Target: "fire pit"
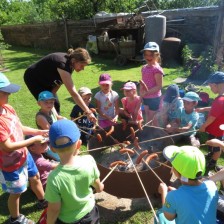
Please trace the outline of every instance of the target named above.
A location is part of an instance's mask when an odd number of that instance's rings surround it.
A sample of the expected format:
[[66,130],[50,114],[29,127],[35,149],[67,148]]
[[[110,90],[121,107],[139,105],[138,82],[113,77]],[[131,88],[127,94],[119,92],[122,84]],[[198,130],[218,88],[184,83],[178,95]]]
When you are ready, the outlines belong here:
[[[166,146],[174,144],[172,138],[169,137],[154,141],[147,142],[147,140],[168,136],[166,132],[158,128],[153,127],[145,126],[142,131],[138,131],[135,135],[139,140],[140,151],[136,150],[137,152],[141,152],[143,150],[148,150],[148,153],[158,153],[159,163],[153,162],[149,164],[153,170],[149,169],[141,171],[137,171],[145,188],[148,194],[152,194],[157,193],[160,181],[153,172],[154,171],[159,177],[162,181],[168,184],[170,180],[171,176],[170,168],[160,164],[162,163],[167,164],[167,161],[163,157],[161,152]],[[89,141],[88,146],[89,153],[94,157],[96,161],[101,174],[101,181],[110,171],[109,164],[119,159],[120,160],[127,161],[128,157],[127,155],[122,155],[118,158],[119,153],[116,147],[110,147],[115,144],[114,138],[121,143],[128,140],[133,143],[130,128],[131,126],[127,125],[126,129],[124,131],[122,124],[114,125],[114,132],[110,135],[113,137],[106,136],[106,132],[102,130],[97,131],[94,135]],[[146,196],[135,171],[131,172],[114,170],[105,182],[105,192],[118,197],[127,198],[138,198]],[[97,134],[100,134],[103,140],[101,143],[97,139]],[[127,147],[129,148],[133,148],[135,144],[132,144]],[[97,150],[93,150],[93,149],[102,147],[102,149]],[[133,157],[133,162],[137,159]],[[136,130],[137,126],[132,127]],[[109,127],[106,131],[109,131]]]

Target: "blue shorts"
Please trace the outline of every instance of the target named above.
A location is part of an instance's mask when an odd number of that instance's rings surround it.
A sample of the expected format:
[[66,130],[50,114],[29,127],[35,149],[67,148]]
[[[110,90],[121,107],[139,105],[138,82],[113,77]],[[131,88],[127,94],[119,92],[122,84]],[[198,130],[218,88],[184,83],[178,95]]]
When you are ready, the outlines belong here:
[[17,194],[22,193],[25,191],[26,191],[28,183],[28,178],[30,178],[36,176],[38,172],[38,170],[32,157],[30,153],[28,151],[26,163],[22,164],[24,165],[17,170],[10,172],[8,172],[0,170],[0,182],[2,186],[3,191],[7,192],[11,194]]
[[160,97],[155,97],[157,98],[143,98],[143,104],[146,106],[148,106],[149,110],[156,111],[159,109],[160,103]]

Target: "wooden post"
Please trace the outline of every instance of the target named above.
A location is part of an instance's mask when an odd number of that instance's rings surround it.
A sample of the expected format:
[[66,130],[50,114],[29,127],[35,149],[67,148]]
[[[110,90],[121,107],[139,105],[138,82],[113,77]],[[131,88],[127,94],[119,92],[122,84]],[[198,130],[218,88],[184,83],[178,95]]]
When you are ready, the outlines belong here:
[[65,45],[68,51],[68,35],[67,24],[67,20],[64,16],[63,18],[64,25],[65,35]]
[[220,71],[224,66],[224,0],[221,0],[220,3],[219,11],[219,15],[216,29],[214,41],[214,54],[216,63],[218,66]]

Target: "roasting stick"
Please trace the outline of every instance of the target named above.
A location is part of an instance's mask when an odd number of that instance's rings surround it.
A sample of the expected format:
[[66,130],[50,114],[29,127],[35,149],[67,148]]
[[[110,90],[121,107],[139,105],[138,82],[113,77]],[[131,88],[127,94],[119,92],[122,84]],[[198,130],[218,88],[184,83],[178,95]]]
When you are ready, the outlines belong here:
[[[153,120],[150,120],[150,121],[143,125],[142,128],[151,123]],[[140,130],[138,129],[133,132],[135,133],[139,131]],[[132,135],[131,134],[126,137],[127,138],[128,138]]]
[[146,140],[138,143],[142,143],[154,141],[167,138],[177,136],[184,134],[193,132],[197,132],[199,130],[190,130],[192,131],[183,132],[175,134],[170,135],[157,138]]
[[118,165],[117,163],[104,178],[101,182],[102,183],[104,183],[106,180],[116,168]]
[[[116,143],[118,143],[120,142],[111,135],[108,136]],[[97,124],[96,125],[98,128],[99,126],[99,129],[105,132],[106,133],[107,133],[105,129],[104,129],[100,126]]]
[[150,206],[153,212],[155,218],[157,222],[158,224],[159,222],[159,221],[154,209],[147,193],[145,188],[139,175],[134,164],[133,163],[133,162],[129,154],[128,155],[129,159],[133,166],[136,174],[139,180],[143,190]]

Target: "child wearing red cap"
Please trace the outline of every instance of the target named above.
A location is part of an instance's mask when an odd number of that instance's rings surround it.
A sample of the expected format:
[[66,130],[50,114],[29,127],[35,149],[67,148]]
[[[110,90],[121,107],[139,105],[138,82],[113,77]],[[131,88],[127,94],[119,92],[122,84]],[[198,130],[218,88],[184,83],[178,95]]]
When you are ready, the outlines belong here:
[[94,97],[96,101],[96,107],[99,115],[98,118],[98,122],[100,127],[105,128],[113,125],[117,122],[119,111],[119,97],[118,93],[112,90],[112,80],[110,75],[108,74],[101,74],[99,78],[100,91],[96,93]]
[[135,83],[131,82],[126,82],[128,83],[125,83],[122,89],[124,93],[125,97],[121,99],[121,100],[123,107],[124,108],[120,108],[120,114],[121,118],[125,118],[126,121],[127,119],[129,123],[136,124],[138,125],[141,130],[143,119],[141,107],[141,97],[137,95],[136,87]]

